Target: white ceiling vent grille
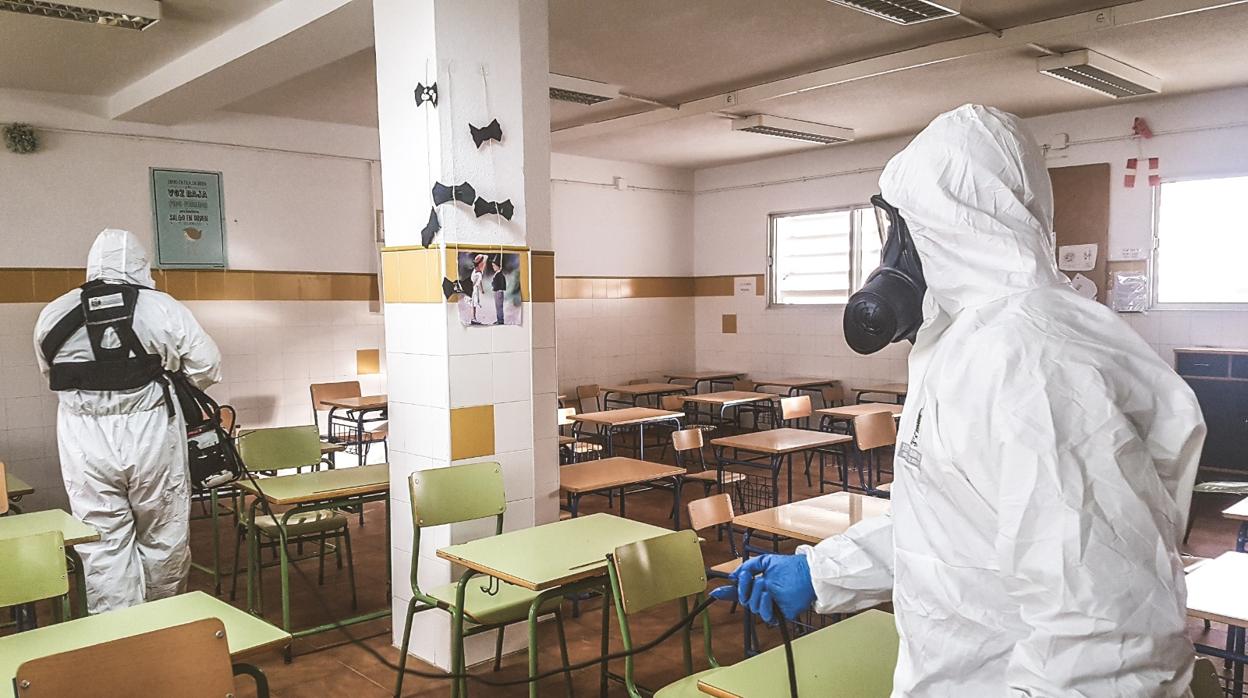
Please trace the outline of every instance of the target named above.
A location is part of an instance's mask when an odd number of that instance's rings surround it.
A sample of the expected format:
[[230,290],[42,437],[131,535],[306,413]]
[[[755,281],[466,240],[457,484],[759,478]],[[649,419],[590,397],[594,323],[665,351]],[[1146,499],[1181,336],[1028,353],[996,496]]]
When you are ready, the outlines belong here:
[[854,130],[810,122],[765,115],[754,115],[733,120],[733,130],[762,134],[777,137],[828,145],[849,142],[854,139]]
[[585,105],[591,105],[596,104],[620,97],[620,90],[619,86],[568,76],[560,75],[551,73],[550,76],[549,99]]
[[959,15],[961,8],[961,0],[830,0],[830,2],[857,10],[899,24],[907,25]]
[[1041,73],[1099,93],[1112,98],[1126,98],[1160,93],[1162,86],[1160,79],[1131,66],[1098,53],[1086,49],[1038,59],[1038,69]]
[[105,26],[139,30],[144,30],[156,24],[161,19],[161,4],[155,0],[78,0],[72,3],[48,2],[40,0],[0,0],[0,10],[36,16],[70,20]]

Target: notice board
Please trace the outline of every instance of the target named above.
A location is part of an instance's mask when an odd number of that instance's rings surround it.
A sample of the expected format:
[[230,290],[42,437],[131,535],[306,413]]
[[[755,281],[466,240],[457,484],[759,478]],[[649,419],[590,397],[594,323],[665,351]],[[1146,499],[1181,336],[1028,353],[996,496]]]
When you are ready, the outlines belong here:
[[[1054,197],[1054,229],[1057,247],[1070,245],[1095,244],[1098,248],[1095,264],[1091,270],[1079,272],[1093,281],[1097,288],[1097,301],[1106,303],[1109,279],[1107,258],[1109,253],[1108,243],[1111,170],[1109,163],[1086,165],[1049,169]],[[1075,272],[1062,272],[1072,278]]]
[[151,168],[154,224],[156,237],[156,260],[159,267],[221,268],[226,267],[225,223],[223,210],[221,172],[212,172]]

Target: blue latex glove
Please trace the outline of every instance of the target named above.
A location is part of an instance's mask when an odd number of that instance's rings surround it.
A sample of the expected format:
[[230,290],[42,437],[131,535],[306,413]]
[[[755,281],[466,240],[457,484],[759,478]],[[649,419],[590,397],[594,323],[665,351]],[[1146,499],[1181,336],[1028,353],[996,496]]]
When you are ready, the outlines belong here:
[[[770,554],[749,559],[729,576],[736,582],[735,594],[738,601],[769,624],[775,624],[774,606],[778,606],[785,619],[792,620],[811,607],[816,598],[807,561],[804,555],[780,555]],[[732,585],[725,585],[712,590],[710,594],[714,599],[732,600],[734,589]]]

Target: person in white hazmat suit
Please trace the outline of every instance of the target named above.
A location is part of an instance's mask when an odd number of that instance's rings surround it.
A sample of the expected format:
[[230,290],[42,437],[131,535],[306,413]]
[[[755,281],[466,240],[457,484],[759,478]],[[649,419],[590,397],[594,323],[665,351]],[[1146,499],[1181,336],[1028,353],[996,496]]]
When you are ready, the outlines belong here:
[[1136,333],[1108,308],[1077,295],[1055,264],[1050,239],[1053,215],[1051,186],[1042,152],[1015,116],[970,104],[937,118],[887,165],[879,184],[889,235],[908,232],[912,247],[890,257],[886,242],[883,277],[846,306],[846,338],[855,349],[869,352],[910,336],[909,391],[899,427],[891,516],[870,519],[793,556],[763,556],[746,562],[729,594],[770,620],[773,602],[790,618],[812,605],[819,613],[850,612],[893,601],[900,642],[893,696],[1186,696],[1194,657],[1185,629],[1185,585],[1178,551],[1205,428],[1194,394]]
[[[100,531],[101,541],[77,546],[85,565],[88,611],[96,614],[178,594],[189,572],[189,484],[186,428],[181,414],[167,406],[163,383],[154,381],[126,390],[59,389],[57,432],[63,479],[74,515]],[[132,233],[108,228],[99,234],[88,255],[87,281],[103,281],[108,292],[121,283],[147,287],[137,293],[131,325],[134,335],[152,357],[153,370],[183,371],[201,389],[219,381],[220,351],[185,306],[155,288],[145,249]],[[42,312],[35,327],[36,354],[42,370],[57,390],[57,366],[79,368],[96,359],[87,331],[80,326],[55,353],[50,366],[40,346],[62,318],[79,310],[81,290],[75,289],[52,301]],[[105,332],[103,347],[117,346],[118,338]],[[107,295],[101,307],[111,304]]]

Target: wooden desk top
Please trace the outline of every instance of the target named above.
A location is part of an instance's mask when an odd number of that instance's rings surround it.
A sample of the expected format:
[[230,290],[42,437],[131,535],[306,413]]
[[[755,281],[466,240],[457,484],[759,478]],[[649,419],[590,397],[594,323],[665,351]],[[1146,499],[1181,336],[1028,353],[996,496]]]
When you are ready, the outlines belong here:
[[576,439],[572,437],[565,435],[560,434],[558,437],[559,440],[558,443],[561,446],[567,445],[575,443]]
[[51,625],[0,639],[0,696],[12,696],[14,678],[20,665],[26,661],[207,618],[218,618],[224,624],[231,657],[237,659],[290,643],[291,635],[272,625],[201,591],[189,593],[145,603],[132,607]]
[[851,436],[818,431],[789,428],[782,428],[718,438],[711,441],[713,445],[769,454],[780,454],[804,451],[809,449],[845,443],[852,440]]
[[589,492],[620,487],[684,474],[686,469],[625,457],[612,457],[567,465],[560,468],[560,487],[562,491],[577,493]]
[[814,411],[816,414],[829,416],[838,419],[850,420],[861,415],[882,412],[890,412],[895,416],[900,416],[904,405],[889,403],[862,403],[853,405],[818,409]]
[[638,407],[634,407],[573,415],[573,420],[581,422],[611,426],[621,426],[641,424],[684,417],[684,413],[657,409]]
[[1248,521],[1248,498],[1244,498],[1222,512],[1223,517],[1230,519],[1242,521]]
[[320,444],[320,451],[322,456],[330,454],[344,451],[346,447],[345,444],[322,441]]
[[761,401],[770,401],[778,398],[777,394],[732,390],[698,394],[688,396],[685,401],[713,405],[722,405],[726,406]]
[[[888,698],[892,692],[899,642],[894,617],[882,611],[870,610],[794,639],[792,645],[799,695],[832,698]],[[735,664],[707,673],[697,681],[698,691],[718,698],[788,697],[785,648],[777,647]]]
[[816,544],[829,537],[842,533],[852,525],[864,519],[886,515],[891,509],[891,500],[844,492],[834,493],[737,516],[733,520],[734,525],[792,538],[810,544]]
[[754,386],[772,386],[790,388],[809,388],[835,385],[836,379],[820,378],[799,377],[797,378],[787,378],[760,380],[753,380]]
[[[292,505],[380,493],[389,490],[389,466],[385,463],[364,466],[311,472],[258,479],[260,490],[271,504]],[[255,485],[247,478],[236,483],[236,487],[254,495],[259,495]]]
[[908,385],[904,383],[889,383],[874,386],[854,388],[854,390],[861,394],[868,394],[872,393],[898,395],[903,395],[908,394]]
[[384,394],[378,395],[354,397],[326,399],[321,401],[325,405],[353,410],[366,410],[383,409],[387,407],[388,403],[388,396]]
[[663,374],[667,378],[677,380],[691,380],[695,381],[712,380],[721,380],[736,379],[743,375],[743,372],[714,371],[687,371],[685,372],[675,372]]
[[64,511],[55,509],[0,517],[0,538],[9,538],[22,537],[52,531],[60,531],[66,546],[100,541],[100,534],[96,529]]
[[1248,625],[1248,596],[1244,592],[1245,583],[1248,579],[1248,553],[1227,552],[1214,559],[1194,567],[1186,576],[1188,616],[1243,627]]
[[655,395],[682,392],[692,389],[692,386],[675,383],[644,383],[640,384],[613,386],[605,386],[601,389],[603,393],[613,393],[632,396]]
[[33,494],[35,490],[34,487],[28,484],[15,475],[10,472],[5,472],[5,480],[8,498],[19,498],[28,495]]

